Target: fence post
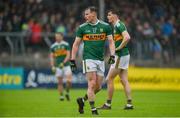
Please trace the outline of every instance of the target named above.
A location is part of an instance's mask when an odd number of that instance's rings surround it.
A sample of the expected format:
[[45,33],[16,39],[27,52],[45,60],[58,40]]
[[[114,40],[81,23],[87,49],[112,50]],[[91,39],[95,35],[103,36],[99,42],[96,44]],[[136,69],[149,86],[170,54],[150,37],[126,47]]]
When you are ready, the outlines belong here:
[[7,37],[5,38],[7,42],[10,47],[11,57],[11,62],[10,63],[12,64],[9,64],[13,67],[14,62],[13,58],[14,54],[14,47],[12,41],[11,41],[9,36],[5,36]]

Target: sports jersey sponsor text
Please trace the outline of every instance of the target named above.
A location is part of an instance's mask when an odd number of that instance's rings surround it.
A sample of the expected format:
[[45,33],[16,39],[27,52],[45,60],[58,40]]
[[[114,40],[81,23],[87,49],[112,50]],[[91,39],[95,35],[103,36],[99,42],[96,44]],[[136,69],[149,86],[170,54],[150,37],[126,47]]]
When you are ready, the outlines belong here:
[[106,33],[101,33],[103,34],[86,34],[83,36],[83,40],[105,40],[106,38]]

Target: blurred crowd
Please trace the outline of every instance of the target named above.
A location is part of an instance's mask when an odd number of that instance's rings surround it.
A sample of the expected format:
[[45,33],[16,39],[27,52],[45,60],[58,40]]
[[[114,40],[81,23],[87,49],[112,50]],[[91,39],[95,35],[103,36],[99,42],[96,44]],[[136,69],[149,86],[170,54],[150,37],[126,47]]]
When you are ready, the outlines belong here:
[[31,33],[32,36],[31,41],[32,43],[36,43],[40,42],[40,33],[43,32],[49,33],[52,32],[60,32],[64,33],[65,36],[70,36],[74,35],[74,32],[77,25],[79,25],[79,11],[78,2],[70,2],[55,0],[47,1],[49,0],[1,0],[0,3],[0,32],[26,32]]
[[165,63],[167,62],[173,61],[178,53],[180,44],[180,6],[180,1],[176,0],[127,0],[122,1],[114,0],[106,0],[106,5],[109,5],[106,7],[120,9],[121,14],[121,18],[126,24],[133,40],[131,42],[131,47],[133,50],[134,55],[138,57],[139,58],[147,59],[151,58],[156,59],[161,59],[161,55],[163,58]]
[[[129,46],[134,57],[140,59],[161,59],[163,56],[164,62],[169,62],[174,59],[180,50],[179,45],[180,47],[180,1],[178,0],[120,0],[105,0],[105,9],[114,8],[119,9],[121,14],[120,19],[124,21],[131,35],[132,39]],[[34,0],[0,0],[0,32],[25,32],[30,35],[31,38],[28,39],[30,43],[36,44],[41,42],[41,32],[49,33],[54,32],[62,32],[65,36],[70,37],[74,37],[75,33],[76,27],[83,22],[82,13],[83,9],[88,6],[91,5],[99,6],[97,0]]]

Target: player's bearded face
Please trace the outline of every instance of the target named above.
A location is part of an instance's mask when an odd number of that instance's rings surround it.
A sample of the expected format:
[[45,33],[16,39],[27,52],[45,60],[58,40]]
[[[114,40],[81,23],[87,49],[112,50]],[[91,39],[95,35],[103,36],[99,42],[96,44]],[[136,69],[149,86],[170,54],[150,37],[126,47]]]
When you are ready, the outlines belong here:
[[110,11],[107,16],[108,20],[108,22],[112,23],[114,18],[114,16]]
[[88,9],[89,10],[85,10],[84,17],[86,21],[87,22],[91,22],[94,18],[94,12],[92,12]]

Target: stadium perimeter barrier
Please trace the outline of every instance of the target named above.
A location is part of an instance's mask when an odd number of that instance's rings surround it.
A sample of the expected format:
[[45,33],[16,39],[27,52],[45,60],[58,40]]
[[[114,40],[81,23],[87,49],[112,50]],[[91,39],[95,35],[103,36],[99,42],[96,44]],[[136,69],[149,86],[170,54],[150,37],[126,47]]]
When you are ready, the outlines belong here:
[[[57,86],[57,80],[54,75],[51,71],[50,69],[34,69],[16,68],[0,68],[0,89],[15,89],[32,88],[56,88]],[[87,83],[85,79],[85,77],[80,71],[76,71],[76,72],[73,76],[72,84],[73,88],[83,88],[87,87]],[[64,78],[63,82],[65,83],[66,81]]]
[[0,66],[0,89],[20,89],[24,88],[24,81],[23,77],[24,79],[23,75],[24,77],[23,73],[24,75],[23,70],[23,68],[1,68]]
[[[128,72],[128,76],[130,84],[131,84],[131,88],[135,89],[139,89],[158,90],[180,90],[180,69],[178,68],[150,68],[134,67],[130,67]],[[117,76],[114,81],[116,90],[117,89],[122,89],[122,85],[120,85],[120,78]]]
[[[15,68],[0,68],[0,89],[13,89],[34,88],[56,88],[57,86],[57,80],[54,75],[51,71],[50,69],[35,69]],[[131,67],[129,70],[129,79],[132,89],[140,89],[169,90],[180,90],[180,69],[160,68],[145,68]],[[79,70],[74,73],[73,74],[72,84],[73,88],[86,88],[87,86],[87,82],[84,74],[82,74],[81,70]],[[114,81],[115,85],[115,89],[122,89],[122,85],[120,85],[120,78],[117,76]],[[103,88],[104,87],[106,87],[106,84],[104,80]],[[66,80],[64,78],[64,84]]]

